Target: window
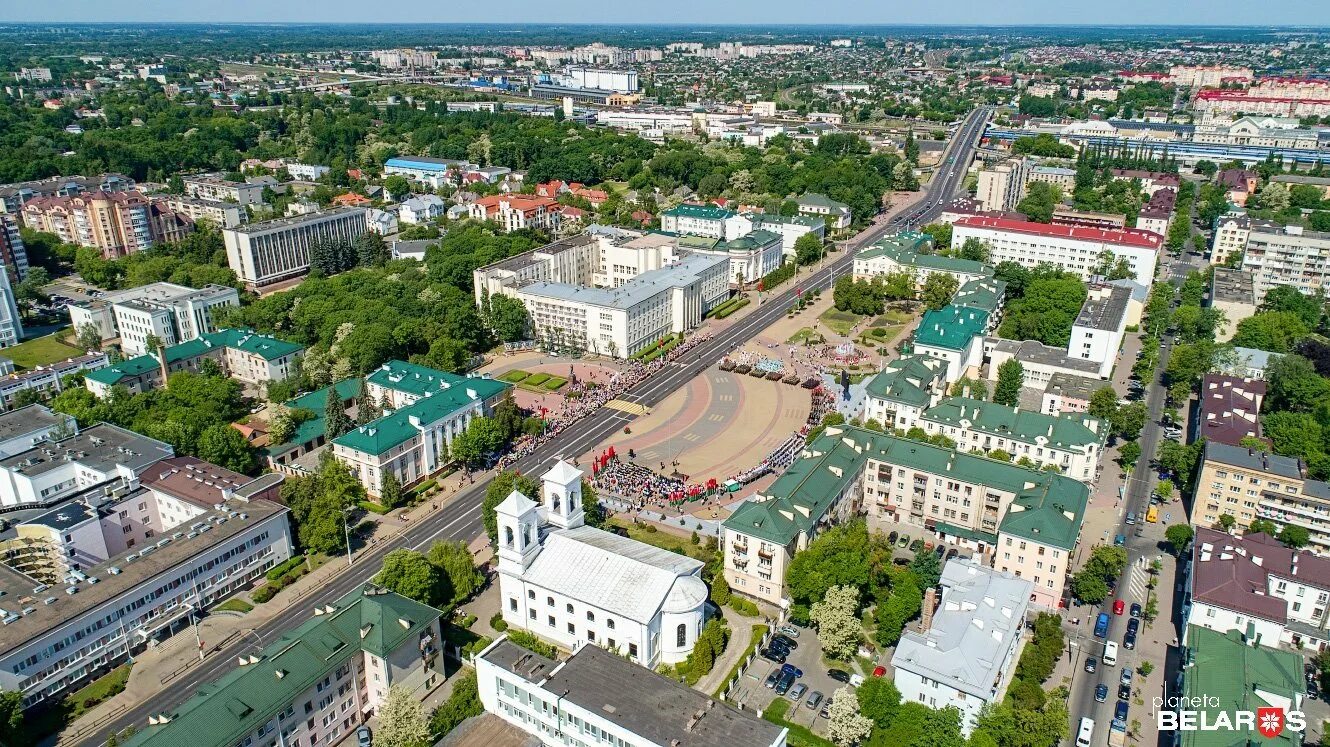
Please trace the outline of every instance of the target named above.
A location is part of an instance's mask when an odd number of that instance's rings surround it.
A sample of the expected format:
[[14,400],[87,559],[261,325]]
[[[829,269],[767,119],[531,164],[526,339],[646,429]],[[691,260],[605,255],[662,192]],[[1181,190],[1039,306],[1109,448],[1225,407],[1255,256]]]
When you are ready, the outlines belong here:
[[687,633],[686,624],[681,623],[677,626],[676,633],[676,646],[681,648],[686,646],[686,641]]
[[628,645],[629,653],[630,657],[635,658],[638,656],[638,648],[636,643],[629,643]]
[[607,618],[607,627],[611,630],[615,629],[615,621],[611,618]]
[[595,620],[594,614],[592,611],[588,610],[586,614],[587,621],[594,622]]
[[574,614],[574,609],[572,604],[567,604],[566,607],[566,612],[570,614]]
[[536,616],[536,611],[533,609],[529,609],[529,617],[531,620],[535,620],[537,615]]
[[547,606],[549,607],[553,607],[554,605],[554,600],[552,596],[547,596]]
[[512,549],[515,545],[514,533],[513,532],[512,527],[505,527],[505,536],[506,546]]
[[535,600],[535,591],[533,590],[528,590],[528,598],[531,600]]
[[510,598],[510,611],[517,612],[518,606],[515,598]]

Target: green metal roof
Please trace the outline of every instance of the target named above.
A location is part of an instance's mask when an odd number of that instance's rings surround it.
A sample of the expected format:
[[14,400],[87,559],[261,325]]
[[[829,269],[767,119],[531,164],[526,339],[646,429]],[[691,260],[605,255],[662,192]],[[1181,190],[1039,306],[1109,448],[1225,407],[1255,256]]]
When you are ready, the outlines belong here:
[[1105,430],[1097,419],[1089,416],[1056,416],[1034,411],[1004,406],[978,399],[959,397],[946,397],[920,415],[922,419],[946,425],[960,427],[963,421],[969,424],[969,428],[986,434],[1033,443],[1042,438],[1049,445],[1066,448],[1102,444]]
[[801,206],[816,206],[829,208],[835,210],[848,211],[849,207],[847,204],[834,200],[823,194],[817,193],[806,193],[797,199],[797,203]]
[[[340,381],[335,384],[287,401],[284,405],[292,409],[304,409],[315,413],[315,417],[300,423],[287,443],[295,445],[304,444],[326,435],[326,420],[325,416],[328,392],[335,389],[342,401],[352,400],[358,393],[363,379],[356,377],[351,377]],[[272,446],[281,446],[279,443]]]
[[781,241],[781,236],[773,232],[761,229],[756,229],[741,237],[726,241],[721,241],[716,244],[717,249],[739,252],[744,252],[766,246],[772,243]]
[[1014,501],[999,526],[999,531],[1069,550],[1077,540],[1089,492],[1088,486],[1065,476],[964,453],[955,450],[850,426],[829,427],[765,492],[766,500],[748,499],[723,524],[725,528],[785,546],[802,533],[811,533],[831,504],[862,471],[869,458],[937,475],[953,475],[960,481],[984,485],[1015,495]]
[[930,253],[932,249],[933,239],[931,235],[913,231],[903,231],[881,238],[870,247],[859,254],[857,258],[870,258],[884,255],[888,251],[922,253]]
[[[1241,631],[1233,630],[1223,633],[1197,626],[1189,626],[1187,651],[1193,665],[1182,670],[1182,696],[1218,699],[1217,709],[1195,708],[1210,713],[1208,721],[1213,723],[1218,713],[1226,712],[1231,720],[1235,711],[1255,711],[1261,707],[1282,705],[1281,700],[1290,700],[1295,710],[1305,690],[1302,657],[1293,652],[1244,644]],[[1291,747],[1302,744],[1301,735],[1286,729],[1271,741],[1255,731],[1179,731],[1182,747],[1247,747],[1251,744],[1287,745]],[[1272,696],[1278,700],[1272,701],[1265,699]]]
[[998,539],[996,534],[959,526],[944,522],[940,522],[935,525],[936,532],[951,537],[956,537],[973,541],[985,543],[989,545],[996,545]]
[[953,350],[964,350],[975,337],[983,334],[990,314],[979,309],[949,305],[939,310],[928,310],[923,316],[914,338],[916,344]]
[[293,354],[297,354],[305,350],[302,346],[267,335],[260,334],[248,329],[224,329],[198,338],[213,346],[223,346],[259,356],[267,360],[275,360]]
[[144,355],[125,360],[119,363],[91,371],[87,371],[84,378],[107,386],[113,386],[125,379],[143,375],[159,368],[159,361],[153,355]]
[[[491,379],[465,377],[397,360],[386,363],[367,377],[369,381],[386,388],[407,393],[421,398],[412,404],[398,409],[372,422],[354,429],[333,441],[338,445],[364,453],[378,455],[414,437],[420,431],[412,422],[413,417],[421,424],[434,423],[476,403],[485,401],[510,388],[509,384]],[[476,392],[474,399],[467,391]]]
[[662,216],[681,217],[710,220],[722,220],[733,217],[735,213],[713,205],[696,205],[684,203],[662,213]]
[[951,305],[958,307],[976,308],[993,315],[1001,305],[1005,295],[1007,283],[993,278],[984,278],[969,281],[961,285],[953,299]]
[[932,399],[929,389],[946,376],[946,368],[939,359],[922,356],[912,355],[895,360],[888,364],[886,368],[867,382],[866,387],[869,396],[900,402],[919,408],[927,407]]
[[197,694],[173,712],[168,723],[146,727],[125,744],[137,747],[229,747],[249,735],[343,663],[365,651],[382,658],[405,645],[412,645],[442,614],[437,610],[394,593],[379,591],[369,587],[357,589],[333,603],[334,612],[315,616],[265,649],[258,662],[236,667],[216,681],[199,686]]
[[755,227],[759,227],[763,224],[779,225],[784,224],[796,224],[815,228],[819,226],[825,227],[825,219],[819,216],[802,215],[786,216],[768,213],[753,213],[744,215],[754,223]]
[[889,243],[881,243],[861,254],[855,259],[870,259],[878,257],[886,257],[901,265],[948,273],[959,273],[991,276],[994,271],[992,267],[980,262],[958,258],[923,253]]

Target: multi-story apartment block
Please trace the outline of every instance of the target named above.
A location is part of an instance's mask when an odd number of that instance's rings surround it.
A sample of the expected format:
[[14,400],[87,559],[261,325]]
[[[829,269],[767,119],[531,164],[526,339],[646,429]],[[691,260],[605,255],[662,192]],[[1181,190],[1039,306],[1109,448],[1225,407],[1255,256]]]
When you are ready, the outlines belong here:
[[0,415],[0,459],[28,450],[43,442],[63,440],[78,433],[77,423],[72,417],[63,413],[57,413],[40,404],[32,404]]
[[855,255],[853,265],[854,279],[859,280],[869,280],[891,274],[905,272],[914,276],[916,289],[921,289],[930,275],[938,273],[954,276],[963,285],[971,281],[992,277],[994,271],[992,267],[981,262],[932,254],[932,239],[928,235],[912,232],[904,232],[878,241],[871,247]]
[[9,367],[10,373],[0,379],[0,404],[5,410],[14,407],[16,397],[22,392],[32,390],[43,398],[62,391],[62,377],[81,372],[93,371],[108,365],[110,361],[106,353],[94,352],[50,364],[37,366],[21,373],[12,373],[12,361]]
[[1272,454],[1261,450],[1214,442],[1206,442],[1190,516],[1191,524],[1207,527],[1220,527],[1222,515],[1232,516],[1236,530],[1245,531],[1256,518],[1273,522],[1278,529],[1291,525],[1305,528],[1310,534],[1310,550],[1320,555],[1330,555],[1330,484],[1308,478],[1306,465],[1299,459]]
[[0,506],[40,507],[53,505],[79,492],[120,479],[135,479],[149,464],[174,455],[170,445],[103,422],[56,441],[37,441],[29,448],[15,452],[0,460]]
[[101,192],[114,193],[134,190],[136,185],[132,178],[119,174],[109,173],[93,177],[74,176],[56,177],[40,180],[0,185],[0,213],[17,214],[26,202],[40,197],[75,196],[89,192]]
[[1252,274],[1255,301],[1259,305],[1268,291],[1276,285],[1290,285],[1308,295],[1315,295],[1325,287],[1330,276],[1330,233],[1305,231],[1300,227],[1291,225],[1281,229],[1276,227],[1252,227],[1243,256],[1241,269]]
[[986,211],[1013,211],[1023,197],[1030,167],[1030,162],[1022,157],[1003,162],[990,169],[981,170],[978,175],[976,197],[980,203],[980,209]]
[[1210,260],[1212,264],[1226,264],[1233,254],[1245,252],[1252,226],[1268,226],[1274,228],[1275,224],[1250,218],[1245,212],[1231,212],[1217,218],[1213,227],[1214,236],[1212,240]]
[[262,204],[263,183],[235,182],[226,180],[216,175],[205,175],[184,177],[183,182],[186,196],[199,199],[232,203],[242,206]]
[[1096,364],[1098,378],[1108,378],[1117,360],[1125,334],[1128,307],[1132,291],[1126,287],[1111,285],[1097,285],[1091,287],[1074,323],[1067,349],[1068,356]]
[[984,334],[991,329],[991,314],[984,309],[949,305],[939,310],[929,310],[925,312],[915,333],[913,344],[915,353],[940,359],[946,363],[946,382],[953,382],[965,376],[970,369],[982,362]]
[[920,703],[937,710],[954,708],[961,713],[961,734],[970,735],[982,710],[988,703],[1001,702],[1015,670],[1016,659],[1022,640],[1026,613],[1033,590],[1031,581],[993,570],[971,560],[947,561],[940,579],[941,594],[930,588],[925,595],[919,631],[909,627],[903,632],[891,659],[894,681],[903,702]]
[[651,672],[595,645],[583,645],[562,663],[542,656],[501,638],[475,656],[477,684],[483,708],[527,735],[529,740],[551,747],[578,747],[589,744],[628,745],[640,747],[785,747],[788,729],[769,722],[749,711],[737,709],[674,680]]
[[1146,284],[1152,283],[1163,240],[1161,235],[1136,229],[1103,229],[1043,224],[992,217],[970,216],[960,218],[954,223],[952,240],[954,245],[960,245],[974,237],[989,247],[991,263],[1013,261],[1027,267],[1034,267],[1042,263],[1051,263],[1086,280],[1090,278],[1106,251],[1116,260],[1125,258],[1135,279]]
[[64,242],[100,249],[105,258],[115,258],[146,249],[158,243],[177,242],[193,229],[193,221],[183,214],[171,211],[164,200],[151,201],[137,191],[115,192],[98,191],[69,196],[38,197],[26,202],[20,210],[24,224],[32,229],[55,234]]
[[553,230],[558,228],[561,218],[556,199],[543,197],[520,195],[492,195],[475,201],[468,206],[472,218],[492,221],[503,227],[507,233],[525,228]]
[[5,273],[12,284],[20,281],[26,276],[29,265],[25,246],[21,237],[19,223],[16,217],[8,214],[0,213],[0,261],[3,265]]
[[249,288],[255,289],[304,276],[309,272],[309,248],[317,241],[353,241],[367,231],[366,208],[348,207],[241,226],[223,231],[229,266]]
[[1058,187],[1064,195],[1069,195],[1075,187],[1075,170],[1070,168],[1046,165],[1034,165],[1027,171],[1025,186],[1037,182],[1048,183]]
[[1244,90],[1204,90],[1197,94],[1194,101],[1194,110],[1205,115],[1235,115],[1239,114],[1294,118],[1327,116],[1330,112],[1330,99],[1310,99],[1291,97],[1256,95]]
[[22,341],[24,333],[15,295],[8,272],[0,272],[0,348],[10,347]]
[[411,485],[443,468],[440,456],[456,436],[466,429],[472,419],[490,414],[511,387],[507,384],[493,379],[464,377],[400,361],[389,361],[366,377],[369,394],[391,411],[377,419],[354,429],[332,441],[332,452],[364,486],[371,496],[380,496],[385,475],[392,474],[400,485]]
[[1056,467],[1059,473],[1087,483],[1095,479],[1108,429],[1095,417],[1070,415],[1051,415],[964,397],[947,397],[922,412],[916,424],[930,435],[943,435],[955,441],[959,450],[971,452],[977,449],[986,452],[1001,450],[1018,460],[1025,459],[1041,468]]
[[50,68],[42,67],[28,68],[24,67],[14,74],[15,80],[24,80],[36,82],[48,82],[52,81],[52,74]]
[[[1180,650],[1181,658],[1186,664],[1180,668],[1176,693],[1181,703],[1195,704],[1189,714],[1197,724],[1220,725],[1239,713],[1253,713],[1269,704],[1277,704],[1281,712],[1303,711],[1310,696],[1305,678],[1305,660],[1300,654],[1254,643],[1244,630],[1230,630],[1222,633],[1205,628],[1194,628],[1183,633],[1188,643]],[[1202,747],[1211,744],[1216,734],[1198,729],[1178,730],[1177,747]],[[1262,741],[1276,747],[1299,747],[1305,743],[1303,734],[1284,727],[1274,738]],[[1254,741],[1259,730],[1252,726],[1242,737]]]
[[234,228],[247,221],[248,213],[244,207],[236,203],[184,196],[171,196],[166,199],[166,205],[172,210],[188,217],[195,222],[207,220],[219,228]]
[[1330,560],[1306,551],[1289,549],[1267,534],[1257,533],[1239,537],[1203,527],[1197,529],[1191,550],[1192,560],[1187,572],[1183,611],[1186,634],[1200,627],[1223,633],[1233,630],[1241,631],[1256,644],[1274,647],[1282,645],[1321,651],[1330,641],[1327,626],[1330,616]]
[[201,686],[198,694],[175,709],[161,713],[125,744],[135,747],[167,747],[186,743],[200,747],[231,747],[235,745],[332,745],[344,740],[385,704],[390,686],[402,688],[415,699],[422,700],[446,679],[442,648],[443,624],[438,610],[368,583],[334,602],[316,609],[312,617],[260,652],[243,656],[232,670],[217,681]]
[[316,181],[332,170],[329,166],[292,162],[288,162],[283,166],[293,180],[312,181]]
[[204,360],[213,360],[224,374],[257,388],[262,387],[267,382],[284,380],[294,373],[296,362],[305,353],[302,346],[245,329],[222,329],[161,350],[129,359],[91,371],[85,377],[85,387],[99,398],[109,396],[113,388],[119,386],[136,393],[164,386],[169,375],[180,371],[199,372]]
[[889,361],[882,371],[867,382],[862,416],[865,421],[876,421],[889,431],[899,429],[908,430],[916,426],[924,411],[938,402],[947,392],[946,363],[942,359],[924,355],[909,355]]
[[806,215],[785,216],[766,213],[744,213],[745,217],[750,220],[754,231],[762,230],[776,233],[782,237],[782,251],[785,258],[792,260],[795,256],[795,244],[799,238],[811,232],[821,241],[826,241],[826,222],[824,218]]
[[213,309],[220,307],[234,307],[239,305],[239,295],[235,288],[213,284],[197,290],[170,283],[160,282],[106,294],[96,300],[68,307],[73,329],[80,330],[89,324],[100,332],[102,341],[120,337],[122,348],[126,355],[135,356],[147,353],[146,338],[150,335],[156,336],[165,345],[172,346],[215,331],[212,319]]
[[764,492],[743,503],[721,526],[725,577],[733,590],[779,605],[784,596],[784,574],[795,554],[804,549],[824,526],[863,507],[872,522],[902,522],[993,556],[995,568],[1033,581],[1032,603],[1056,608],[1080,530],[1089,492],[1085,484],[1061,475],[853,427],[834,426],[806,447],[798,460]]
[[1250,67],[1228,66],[1224,65],[1200,66],[1175,65],[1170,68],[1168,80],[1176,85],[1195,89],[1206,88],[1217,88],[1226,82],[1249,83],[1255,78]]

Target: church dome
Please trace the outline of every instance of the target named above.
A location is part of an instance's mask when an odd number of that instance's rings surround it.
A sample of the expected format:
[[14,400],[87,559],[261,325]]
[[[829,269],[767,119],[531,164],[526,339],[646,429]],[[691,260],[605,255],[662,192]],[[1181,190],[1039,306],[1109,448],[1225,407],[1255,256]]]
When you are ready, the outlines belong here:
[[678,614],[691,612],[701,607],[708,597],[708,589],[705,583],[697,576],[681,576],[676,579],[662,606],[662,612],[670,614]]

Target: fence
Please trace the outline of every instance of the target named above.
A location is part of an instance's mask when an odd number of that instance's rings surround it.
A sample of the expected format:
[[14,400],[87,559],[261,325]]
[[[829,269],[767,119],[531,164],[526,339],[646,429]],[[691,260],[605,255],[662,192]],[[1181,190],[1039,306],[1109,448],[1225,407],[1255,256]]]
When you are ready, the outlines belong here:
[[[735,675],[726,686],[720,697],[722,701],[731,702],[731,696],[734,690],[740,683],[754,660],[760,655],[760,651],[768,646],[771,639],[775,634],[776,625],[767,619],[768,629],[759,642],[742,662]],[[742,710],[745,705],[741,702],[732,702],[736,707]]]
[[127,705],[121,704],[94,720],[87,723],[79,723],[78,728],[68,729],[62,733],[56,745],[60,747],[77,743],[86,735],[99,729],[110,721],[116,718],[127,709]]

